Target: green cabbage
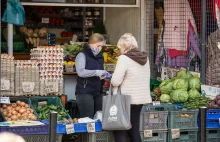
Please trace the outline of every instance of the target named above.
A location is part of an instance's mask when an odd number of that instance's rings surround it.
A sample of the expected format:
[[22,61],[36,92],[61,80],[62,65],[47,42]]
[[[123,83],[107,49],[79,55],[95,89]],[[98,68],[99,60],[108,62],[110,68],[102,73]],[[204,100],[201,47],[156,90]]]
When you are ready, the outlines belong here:
[[175,79],[173,83],[173,89],[175,90],[179,89],[188,90],[188,81],[187,81],[184,79]]
[[158,86],[161,87],[166,85],[170,82],[172,81],[169,79],[162,81],[160,85]]
[[196,89],[192,89],[188,92],[189,96],[190,101],[191,100],[195,100],[195,99],[200,97],[201,95]]
[[189,96],[188,97],[188,92],[186,90],[178,89],[179,90],[174,90],[170,95],[172,102],[177,103],[183,103],[187,101]]
[[177,77],[180,78],[187,79],[192,77],[192,75],[189,71],[185,70],[180,70],[182,71],[177,72]]
[[161,93],[164,94],[170,94],[171,93],[173,89],[172,90],[173,86],[173,84],[174,83],[170,82],[169,83],[165,85],[160,87]]
[[192,89],[197,89],[199,92],[201,89],[201,80],[198,78],[193,77],[193,79],[192,77],[189,81],[189,88]]
[[167,94],[162,94],[160,97],[160,101],[163,102],[167,103],[170,102],[170,96]]

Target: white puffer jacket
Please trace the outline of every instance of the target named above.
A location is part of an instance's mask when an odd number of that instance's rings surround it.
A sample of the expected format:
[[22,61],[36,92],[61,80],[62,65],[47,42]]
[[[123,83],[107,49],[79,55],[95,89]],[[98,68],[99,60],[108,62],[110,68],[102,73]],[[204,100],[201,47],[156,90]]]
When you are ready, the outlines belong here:
[[131,97],[131,104],[142,104],[151,103],[152,101],[152,99],[150,93],[150,69],[149,60],[146,61],[148,62],[144,65],[143,66],[139,64],[130,58],[124,55],[121,55],[118,59],[117,65],[112,77],[111,82],[113,86],[113,93],[116,94],[119,86],[121,85],[121,93],[124,95],[130,95]]

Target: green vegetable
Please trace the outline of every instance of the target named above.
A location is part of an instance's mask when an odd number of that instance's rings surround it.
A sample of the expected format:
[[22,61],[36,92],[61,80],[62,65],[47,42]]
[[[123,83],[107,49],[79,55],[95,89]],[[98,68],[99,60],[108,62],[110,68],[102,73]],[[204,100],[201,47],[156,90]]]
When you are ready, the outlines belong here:
[[79,53],[83,48],[81,45],[77,44],[72,44],[74,45],[66,45],[62,46],[63,50],[64,50],[64,54],[68,54],[75,55]]
[[165,103],[170,102],[170,100],[171,100],[169,95],[167,94],[162,94],[160,97],[160,101],[163,102],[167,102]]
[[200,97],[201,95],[196,89],[192,89],[187,93],[189,94],[189,98],[190,100],[194,100]]
[[187,101],[188,99],[188,94],[186,90],[178,89],[179,90],[174,90],[170,95],[172,102],[177,103],[183,103]]
[[193,77],[193,79],[192,77],[189,81],[189,87],[192,89],[197,89],[199,92],[201,89],[201,80],[198,78]]
[[178,89],[186,90],[187,92],[188,88],[188,82],[184,79],[175,79],[173,82],[173,89],[177,90]]
[[207,97],[200,96],[200,97],[195,100],[197,101],[193,100],[188,100],[188,101],[184,103],[183,109],[187,110],[188,109],[199,109],[200,107],[207,106],[209,103],[210,101],[211,100]]
[[180,70],[182,71],[177,72],[177,77],[180,78],[187,79],[192,77],[192,75],[189,71],[185,70]]
[[169,83],[161,87],[160,88],[162,94],[170,94],[172,92],[173,88],[173,83],[171,82],[167,82]]

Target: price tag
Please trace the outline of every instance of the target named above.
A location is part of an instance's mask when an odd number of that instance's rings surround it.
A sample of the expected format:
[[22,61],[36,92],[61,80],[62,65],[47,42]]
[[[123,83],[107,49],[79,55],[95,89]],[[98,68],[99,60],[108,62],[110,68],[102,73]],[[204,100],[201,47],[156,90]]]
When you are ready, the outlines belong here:
[[90,132],[95,132],[95,123],[88,123],[87,126],[87,131]]
[[1,103],[4,104],[10,104],[10,98],[8,97],[0,97],[0,105]]
[[152,130],[144,130],[144,137],[147,138],[153,137],[152,132]]
[[153,106],[157,106],[160,105],[160,101],[153,101]]
[[35,85],[35,83],[33,82],[22,82],[23,93],[24,92],[26,93],[33,92]]
[[10,88],[10,80],[1,79],[1,90],[9,90]]
[[70,134],[75,133],[74,126],[74,124],[70,123],[72,124],[67,124],[66,126],[66,130],[67,134]]
[[176,139],[180,138],[180,129],[171,129],[172,137],[172,139]]
[[56,80],[54,81],[47,81],[46,83],[46,87],[47,93],[53,93],[58,92],[58,81]]
[[42,23],[44,23],[48,24],[49,22],[49,18],[42,18]]

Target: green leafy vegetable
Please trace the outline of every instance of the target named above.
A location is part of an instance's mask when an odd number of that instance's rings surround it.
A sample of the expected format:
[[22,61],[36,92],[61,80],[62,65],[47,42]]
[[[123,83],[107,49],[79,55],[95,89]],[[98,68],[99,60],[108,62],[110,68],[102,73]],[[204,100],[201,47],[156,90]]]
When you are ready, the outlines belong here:
[[187,101],[188,99],[188,92],[186,90],[178,89],[179,90],[174,90],[170,95],[172,102],[177,103],[183,103]]
[[196,89],[192,89],[187,93],[189,94],[189,98],[190,100],[194,100],[200,97],[201,96],[200,91],[199,93]]
[[167,102],[165,103],[170,102],[170,100],[171,100],[169,95],[167,94],[162,94],[160,97],[160,101],[163,102]]
[[177,72],[177,77],[180,78],[187,79],[192,77],[192,75],[189,71],[185,70],[180,70],[182,71]]
[[170,94],[172,92],[173,88],[173,83],[171,82],[167,82],[169,83],[165,85],[160,87],[161,93],[164,94]]
[[189,86],[191,89],[195,89],[199,91],[201,90],[201,80],[198,78],[193,77],[193,79],[192,77],[189,81]]
[[188,82],[184,79],[175,79],[173,83],[173,89],[177,90],[178,89],[188,90]]

